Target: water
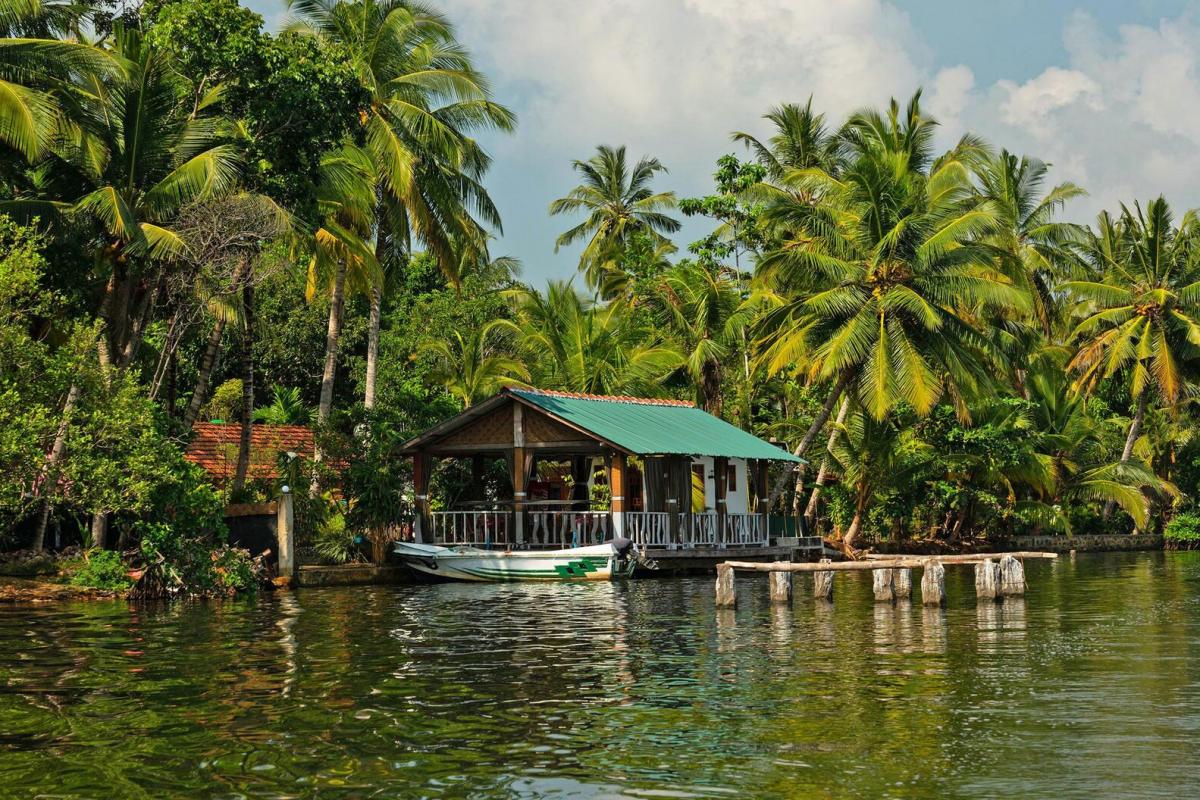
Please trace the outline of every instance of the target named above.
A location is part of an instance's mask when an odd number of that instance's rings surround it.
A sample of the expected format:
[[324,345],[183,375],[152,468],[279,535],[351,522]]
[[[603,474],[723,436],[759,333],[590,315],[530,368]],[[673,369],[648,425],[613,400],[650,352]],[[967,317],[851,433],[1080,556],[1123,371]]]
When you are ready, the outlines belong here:
[[0,608],[0,797],[115,797],[795,797],[1196,797],[1200,790],[1200,553],[1088,555],[1027,565],[1030,592],[1024,602],[976,608],[970,567],[947,567],[949,603],[946,611],[873,606],[868,573],[838,575],[835,605],[815,604],[802,577],[794,608],[771,608],[762,576],[739,576],[739,610],[715,613],[710,578],[577,585],[456,585],[312,590],[245,601],[133,607],[118,601]]

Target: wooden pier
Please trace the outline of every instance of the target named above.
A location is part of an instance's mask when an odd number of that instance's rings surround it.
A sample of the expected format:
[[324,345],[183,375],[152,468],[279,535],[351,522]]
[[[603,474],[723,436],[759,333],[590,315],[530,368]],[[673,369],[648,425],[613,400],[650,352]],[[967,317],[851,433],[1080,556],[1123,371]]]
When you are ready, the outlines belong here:
[[934,556],[911,555],[871,556],[859,561],[833,562],[826,560],[815,563],[725,561],[717,566],[716,607],[728,608],[736,605],[735,570],[770,573],[770,594],[772,602],[788,602],[792,595],[791,577],[793,573],[814,572],[814,596],[831,602],[833,596],[833,578],[837,572],[872,571],[874,595],[877,603],[909,602],[912,591],[912,568],[923,570],[920,583],[923,605],[940,606],[945,604],[945,566],[974,566],[977,598],[998,603],[1006,597],[1022,596],[1025,592],[1024,561],[1034,559],[1056,559],[1058,553],[1020,551],[1004,553]]

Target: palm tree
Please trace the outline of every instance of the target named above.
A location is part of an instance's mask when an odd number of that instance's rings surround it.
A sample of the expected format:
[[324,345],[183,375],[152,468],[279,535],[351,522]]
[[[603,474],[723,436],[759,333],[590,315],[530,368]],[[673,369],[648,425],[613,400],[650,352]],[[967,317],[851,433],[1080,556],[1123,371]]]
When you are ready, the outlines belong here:
[[439,358],[440,364],[433,378],[442,383],[452,395],[462,401],[465,408],[494,394],[505,386],[528,386],[529,370],[523,363],[505,352],[507,343],[504,334],[511,330],[507,320],[495,319],[468,332],[465,336],[457,331],[452,332],[450,339],[429,341],[425,346]]
[[775,132],[764,142],[746,132],[735,132],[731,139],[744,145],[753,152],[758,163],[766,168],[768,177],[773,181],[782,179],[789,170],[806,169],[818,169],[830,174],[836,174],[839,169],[841,140],[827,127],[824,115],[813,111],[811,95],[805,105],[785,104],[771,109],[763,118],[772,123]]
[[743,304],[740,290],[736,283],[726,276],[716,274],[696,264],[686,264],[673,268],[662,277],[657,292],[658,315],[675,346],[685,355],[683,367],[695,388],[697,405],[718,417],[722,414],[723,363],[741,345],[741,331],[748,325],[750,313]]
[[1015,282],[1029,293],[1036,319],[1044,335],[1050,336],[1061,315],[1060,303],[1054,292],[1058,281],[1062,279],[1073,257],[1072,247],[1083,240],[1084,228],[1071,223],[1056,221],[1055,216],[1069,200],[1085,195],[1084,190],[1069,182],[1057,185],[1042,194],[1049,166],[1036,159],[1016,156],[1002,149],[998,154],[977,160],[973,168],[980,196],[996,213],[998,224],[988,239],[1006,259],[1004,266],[1012,265],[1006,271]]
[[[453,28],[444,16],[418,3],[401,0],[290,0],[289,7],[301,16],[290,28],[335,42],[350,52],[369,102],[362,115],[363,147],[373,160],[379,188],[374,211],[375,261],[382,265],[403,264],[411,254],[414,239],[434,255],[447,278],[457,286],[463,248],[486,252],[486,226],[500,229],[500,216],[481,182],[491,160],[469,134],[481,128],[512,130],[516,119],[510,111],[493,101],[487,81],[474,67],[469,56],[455,39]],[[371,304],[365,406],[373,407],[383,284],[378,282],[369,288]]]
[[[1138,203],[1131,209],[1124,206],[1118,221],[1103,213],[1084,247],[1085,257],[1096,276],[1094,280],[1066,282],[1062,288],[1087,302],[1089,309],[1070,337],[1078,347],[1068,367],[1079,374],[1075,385],[1082,391],[1093,392],[1103,380],[1121,376],[1135,405],[1120,463],[1130,462],[1152,395],[1157,395],[1169,408],[1177,407],[1195,373],[1200,347],[1200,261],[1197,257],[1200,229],[1196,215],[1189,211],[1176,229],[1170,207],[1161,196],[1142,208]],[[1105,518],[1112,514],[1112,502],[1105,506]]]
[[599,305],[581,294],[568,282],[551,281],[545,294],[526,288],[510,291],[517,319],[507,324],[520,338],[536,386],[544,388],[596,394],[640,394],[655,396],[662,394],[662,381],[682,364],[682,355],[660,337],[636,324],[620,304]]
[[594,156],[586,161],[575,160],[572,167],[582,176],[582,183],[571,190],[566,196],[552,201],[550,215],[586,213],[587,218],[558,237],[555,250],[586,239],[579,266],[589,286],[596,288],[602,284],[606,272],[610,271],[634,233],[644,232],[657,243],[667,242],[665,235],[679,230],[681,223],[664,213],[676,206],[675,192],[654,192],[650,184],[657,173],[667,170],[656,158],[643,157],[629,170],[626,158],[626,148],[601,145]]

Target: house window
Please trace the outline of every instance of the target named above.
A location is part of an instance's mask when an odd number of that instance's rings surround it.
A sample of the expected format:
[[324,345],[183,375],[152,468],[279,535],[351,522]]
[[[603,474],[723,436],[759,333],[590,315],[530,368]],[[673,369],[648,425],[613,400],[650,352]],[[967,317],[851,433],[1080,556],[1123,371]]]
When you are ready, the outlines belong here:
[[738,467],[734,464],[727,464],[727,492],[735,492],[738,490],[737,483]]

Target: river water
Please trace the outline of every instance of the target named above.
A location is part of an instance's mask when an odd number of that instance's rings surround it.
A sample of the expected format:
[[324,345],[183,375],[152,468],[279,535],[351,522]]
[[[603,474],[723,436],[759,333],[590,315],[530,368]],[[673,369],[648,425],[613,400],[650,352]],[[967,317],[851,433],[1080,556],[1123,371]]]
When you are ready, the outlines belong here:
[[793,607],[771,607],[763,576],[739,576],[739,609],[715,612],[711,579],[657,579],[618,584],[410,586],[311,590],[240,601],[134,606],[119,602],[0,607],[0,797],[616,797],[1198,797],[1200,783],[1200,554],[1099,554],[1028,564],[1026,600],[976,607],[970,567],[947,566],[947,610],[873,605],[868,573],[838,575],[833,606],[813,601],[808,580],[799,578]]

